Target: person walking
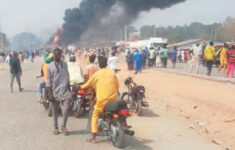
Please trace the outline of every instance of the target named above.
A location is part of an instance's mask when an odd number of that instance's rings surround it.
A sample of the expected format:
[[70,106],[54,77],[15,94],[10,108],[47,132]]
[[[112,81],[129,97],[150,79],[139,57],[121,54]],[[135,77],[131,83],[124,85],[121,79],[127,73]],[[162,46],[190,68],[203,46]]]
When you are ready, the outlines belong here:
[[204,58],[206,62],[207,71],[207,75],[210,76],[211,74],[213,63],[214,58],[215,54],[214,42],[212,40],[207,47],[205,49],[204,54]]
[[13,56],[14,57],[10,58],[9,66],[10,65],[11,80],[10,83],[11,93],[13,93],[13,87],[14,79],[16,78],[18,85],[20,93],[21,91],[22,93],[23,89],[21,86],[21,78],[20,78],[22,75],[22,71],[20,61],[18,57],[18,54],[15,52],[13,52]]
[[67,63],[61,60],[62,56],[62,50],[58,48],[54,50],[54,61],[49,64],[47,72],[47,76],[46,89],[48,97],[48,100],[51,102],[52,106],[52,112],[53,116],[54,128],[53,134],[56,135],[60,134],[59,133],[58,124],[58,111],[59,105],[62,111],[63,121],[63,123],[61,129],[64,134],[64,135],[68,135],[69,133],[66,127],[67,122],[68,118],[68,112],[72,95],[70,89],[69,79],[69,75]]
[[150,66],[148,67],[153,67],[155,63],[155,60],[154,62],[156,55],[155,56],[155,51],[154,47],[151,47],[149,51],[149,56]]
[[235,47],[233,46],[232,45],[231,49],[228,50],[227,54],[228,58],[227,56],[228,60],[227,71],[226,73],[228,78],[231,74],[232,79],[233,77],[234,79],[234,75],[235,63]]
[[184,50],[184,62],[187,63],[188,61],[189,55],[189,51],[188,50]]
[[137,49],[136,52],[134,55],[135,70],[136,71],[135,74],[141,73],[142,69],[142,59],[141,55]]
[[166,45],[164,46],[163,47],[160,51],[160,55],[162,64],[162,67],[165,68],[167,67],[168,55],[169,51],[166,47]]
[[177,54],[177,47],[175,46],[172,51],[171,58],[172,64],[172,68],[176,68]]
[[201,48],[199,42],[194,49],[193,51],[194,55],[192,58],[190,66],[190,68],[189,72],[192,73],[195,67],[197,75],[199,73],[200,61],[200,56]]
[[217,54],[218,56],[219,54],[220,62],[220,67],[218,68],[218,72],[222,71],[221,70],[222,68],[224,72],[226,72],[227,64],[228,59],[227,61],[228,57],[227,59],[228,46],[227,43],[224,43],[224,44],[223,48],[218,51]]
[[134,56],[132,52],[133,51],[128,51],[127,57],[126,58],[128,69],[129,71],[133,70],[134,66],[133,68],[134,65],[134,61],[133,58]]

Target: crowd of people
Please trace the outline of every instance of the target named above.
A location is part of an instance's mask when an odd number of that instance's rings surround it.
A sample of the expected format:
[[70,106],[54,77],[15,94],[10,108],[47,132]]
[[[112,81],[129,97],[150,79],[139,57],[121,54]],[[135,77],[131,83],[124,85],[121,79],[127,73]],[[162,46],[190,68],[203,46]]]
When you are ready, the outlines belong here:
[[234,45],[229,45],[226,43],[224,43],[224,46],[220,48],[215,47],[213,40],[208,43],[205,40],[202,44],[198,44],[190,49],[180,50],[175,46],[170,51],[165,44],[161,47],[157,48],[152,47],[148,48],[140,49],[135,48],[126,50],[126,61],[128,70],[135,70],[135,73],[141,73],[142,70],[146,68],[152,68],[156,67],[167,68],[169,62],[171,62],[171,68],[176,68],[176,63],[184,63],[189,64],[189,72],[198,74],[200,70],[200,66],[205,66],[207,69],[206,75],[210,76],[212,71],[213,65],[217,65],[217,59],[219,59],[220,65],[219,63],[218,73],[222,70],[225,72],[227,77],[231,76],[233,79],[234,75],[235,63],[235,58],[234,54],[235,49]]
[[[111,50],[105,49],[74,50],[74,51],[67,50],[63,51],[57,47],[54,51],[44,51],[44,61],[41,68],[41,75],[36,78],[43,77],[42,81],[39,86],[38,90],[38,94],[40,98],[39,103],[43,104],[45,102],[45,98],[49,100],[52,105],[53,123],[54,129],[53,134],[57,135],[59,134],[58,121],[58,108],[61,107],[63,122],[60,130],[67,136],[69,133],[66,127],[68,118],[68,114],[70,107],[70,103],[72,96],[72,87],[79,85],[78,89],[86,89],[95,92],[96,97],[96,101],[94,109],[91,114],[89,121],[91,128],[91,139],[88,140],[89,142],[96,143],[96,137],[98,130],[98,120],[99,116],[103,111],[104,106],[109,102],[117,100],[119,91],[119,81],[116,73],[119,71],[118,62],[119,64],[119,58],[118,56],[119,52],[116,47]],[[207,45],[204,41],[203,45],[197,44],[190,55],[189,51],[183,55],[188,57],[184,59],[187,63],[190,60],[189,72],[199,73],[199,67],[201,64],[206,66],[207,70],[207,75],[211,74],[213,63],[216,56],[220,57],[220,66],[217,71],[223,70],[228,76],[230,75],[234,78],[235,60],[235,47],[224,43],[224,46],[216,52],[215,51],[214,42],[210,41]],[[179,52],[176,46],[170,51],[165,44],[163,46],[156,49],[152,47],[141,49],[126,49],[126,61],[128,70],[135,70],[135,74],[141,73],[143,69],[157,67],[167,68],[169,60],[170,62],[171,60],[172,68],[175,68],[177,61],[180,62],[178,55]],[[9,54],[9,58],[6,58],[6,63],[10,65],[11,80],[10,83],[11,91],[13,94],[13,84],[15,77],[20,91],[23,91],[20,78],[22,74],[21,63],[23,62],[22,58],[25,54],[13,52],[12,54]],[[81,58],[82,54],[88,63],[84,72],[81,66],[77,61],[77,58]],[[65,54],[69,57],[68,62],[65,62]],[[35,55],[41,55],[38,53],[36,54],[30,54],[32,58]]]
[[[82,89],[91,90],[95,91],[96,98],[95,99],[96,101],[95,106],[91,113],[88,125],[91,129],[91,133],[92,137],[87,141],[89,142],[96,143],[96,137],[98,130],[98,120],[99,116],[103,111],[104,107],[108,102],[118,100],[119,82],[116,73],[118,69],[118,59],[117,54],[118,52],[115,48],[109,52],[103,52],[99,53],[98,51],[91,49],[89,51],[85,50],[81,53],[81,51],[63,51],[57,48],[53,53],[48,53],[44,58],[44,62],[41,68],[41,75],[37,77],[43,77],[43,80],[39,87],[38,92],[40,99],[39,103],[43,104],[45,101],[43,95],[46,94],[46,98],[51,102],[52,106],[52,112],[53,116],[54,128],[53,135],[59,135],[58,120],[58,107],[60,107],[62,111],[62,115],[63,121],[61,131],[66,135],[70,134],[69,133],[66,127],[67,122],[68,118],[68,113],[72,96],[74,86],[76,86],[76,89]],[[85,71],[83,71],[81,65],[77,62],[77,58],[81,58],[81,54],[84,56],[84,60],[88,59],[89,63],[86,67]],[[64,55],[68,55],[70,61],[66,62],[64,61]],[[94,62],[97,60],[98,65]],[[43,89],[45,89],[45,93],[43,93]],[[84,84],[80,86],[81,83],[85,83]]]

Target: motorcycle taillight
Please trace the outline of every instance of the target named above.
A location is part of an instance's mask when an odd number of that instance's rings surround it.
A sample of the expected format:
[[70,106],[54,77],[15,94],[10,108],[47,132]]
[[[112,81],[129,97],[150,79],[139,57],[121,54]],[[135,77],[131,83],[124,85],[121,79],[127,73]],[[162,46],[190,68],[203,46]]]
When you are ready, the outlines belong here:
[[119,111],[119,114],[123,116],[127,116],[129,112],[127,111],[129,110],[123,110]]
[[85,94],[85,90],[78,90],[78,94],[83,95]]

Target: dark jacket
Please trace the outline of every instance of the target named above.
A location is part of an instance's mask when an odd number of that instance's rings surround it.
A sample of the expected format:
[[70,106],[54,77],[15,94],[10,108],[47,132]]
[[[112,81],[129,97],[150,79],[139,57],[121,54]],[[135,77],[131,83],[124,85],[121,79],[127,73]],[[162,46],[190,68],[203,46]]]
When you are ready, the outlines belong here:
[[11,58],[10,61],[9,66],[10,64],[10,73],[13,74],[21,73],[22,72],[20,62],[21,61],[17,58]]

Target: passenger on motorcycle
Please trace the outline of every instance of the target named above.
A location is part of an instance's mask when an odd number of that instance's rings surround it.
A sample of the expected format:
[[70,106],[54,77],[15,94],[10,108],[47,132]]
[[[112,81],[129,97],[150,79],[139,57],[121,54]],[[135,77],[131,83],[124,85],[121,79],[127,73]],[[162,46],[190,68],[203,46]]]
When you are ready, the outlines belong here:
[[43,104],[44,101],[43,90],[45,88],[47,77],[47,70],[48,66],[53,59],[53,54],[51,53],[50,55],[46,57],[44,61],[45,61],[42,66],[41,69],[41,75],[36,77],[39,78],[43,77],[43,81],[44,82],[40,83],[38,90],[38,94],[40,97],[40,101],[39,99],[38,103]]
[[100,70],[95,73],[87,82],[87,83],[82,86],[81,85],[81,89],[86,89],[91,87],[91,88],[95,89],[96,93],[96,102],[93,114],[92,113],[91,134],[92,138],[88,140],[88,142],[95,143],[96,143],[96,135],[98,131],[98,120],[101,113],[102,113],[105,106],[108,102],[117,100],[118,99],[119,83],[117,78],[113,70],[107,69],[107,58],[102,56],[99,56],[98,58]]
[[75,55],[70,55],[68,65],[68,69],[70,77],[70,86],[74,86],[80,84],[80,83],[84,83],[85,80],[84,79],[83,72],[81,67],[79,63],[75,61],[77,60],[76,59]]

